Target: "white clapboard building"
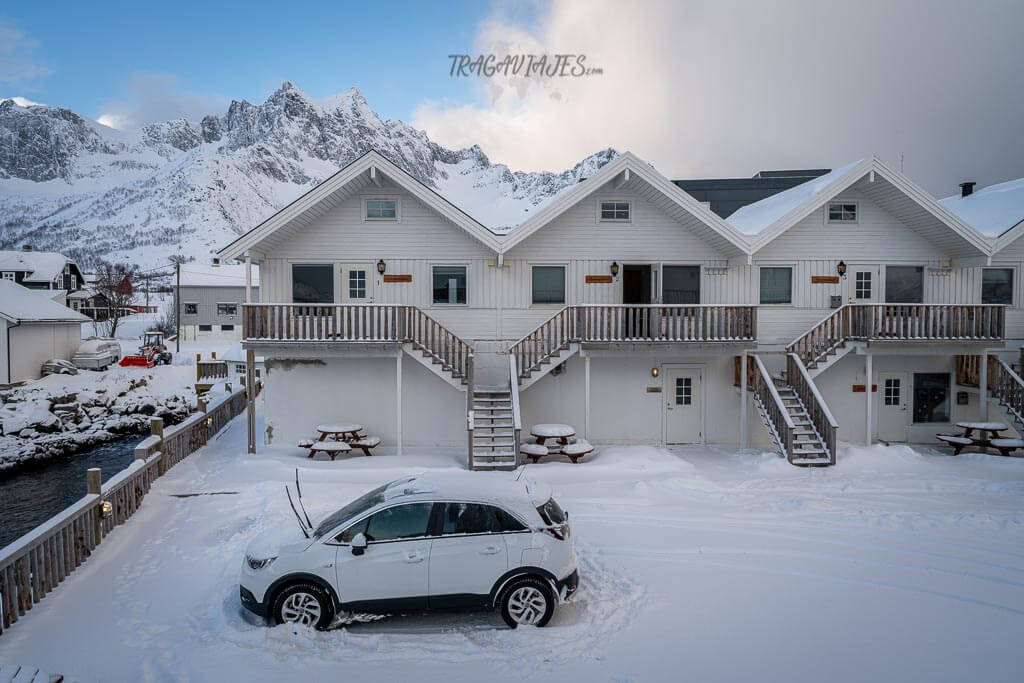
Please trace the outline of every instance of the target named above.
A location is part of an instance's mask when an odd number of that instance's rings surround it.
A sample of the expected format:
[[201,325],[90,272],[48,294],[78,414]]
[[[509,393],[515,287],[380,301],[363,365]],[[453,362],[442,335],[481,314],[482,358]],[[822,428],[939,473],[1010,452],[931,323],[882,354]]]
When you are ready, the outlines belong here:
[[1024,396],[1012,366],[1024,331],[1019,274],[1024,244],[1013,231],[994,236],[872,157],[818,176],[722,217],[631,153],[623,154],[580,183],[565,190],[513,228],[494,230],[375,152],[369,152],[218,252],[221,258],[260,265],[260,303],[243,305],[242,342],[246,350],[264,358],[266,428],[259,441],[293,444],[322,422],[356,421],[382,437],[384,447],[465,447],[471,467],[512,466],[530,424],[567,423],[593,444],[717,444],[774,446],[794,464],[834,463],[837,441],[929,442],[957,421],[999,414],[1014,424]]

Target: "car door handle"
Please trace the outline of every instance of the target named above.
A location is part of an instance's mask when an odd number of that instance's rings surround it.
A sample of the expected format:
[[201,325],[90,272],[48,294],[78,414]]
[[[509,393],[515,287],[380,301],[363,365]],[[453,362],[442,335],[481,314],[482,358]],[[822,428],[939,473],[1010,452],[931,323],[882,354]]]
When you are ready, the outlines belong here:
[[499,553],[502,550],[497,546],[492,546],[487,546],[480,551],[480,554],[491,555]]
[[424,559],[423,555],[417,551],[410,551],[405,554],[405,563],[418,563],[423,561]]

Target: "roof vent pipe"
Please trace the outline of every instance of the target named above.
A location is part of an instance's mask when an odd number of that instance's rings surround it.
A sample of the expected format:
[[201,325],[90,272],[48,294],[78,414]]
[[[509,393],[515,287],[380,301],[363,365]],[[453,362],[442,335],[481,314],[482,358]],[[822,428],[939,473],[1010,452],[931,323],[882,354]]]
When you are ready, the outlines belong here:
[[958,184],[961,190],[961,197],[963,198],[967,197],[973,193],[976,182],[972,181],[969,181]]

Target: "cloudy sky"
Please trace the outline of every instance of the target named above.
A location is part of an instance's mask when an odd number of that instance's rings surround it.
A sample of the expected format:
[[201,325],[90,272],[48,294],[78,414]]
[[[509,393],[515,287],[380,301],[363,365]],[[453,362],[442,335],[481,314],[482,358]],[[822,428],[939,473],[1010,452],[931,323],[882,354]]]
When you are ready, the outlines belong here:
[[[0,94],[60,105],[122,127],[160,119],[221,111],[232,98],[261,101],[285,79],[320,97],[357,85],[381,116],[406,119],[446,146],[480,144],[491,158],[521,170],[562,169],[604,146],[633,151],[672,177],[744,176],[769,167],[835,167],[873,153],[941,197],[952,193],[965,177],[987,184],[1024,175],[1024,3],[1019,0],[861,0],[857,2],[814,0],[685,0],[625,3],[608,0],[566,0],[559,2],[444,2],[437,5],[389,3],[389,12],[332,3],[316,12],[282,12],[280,4],[243,12],[222,5],[177,3],[173,10],[106,3],[102,10],[69,3],[63,12],[0,8]],[[451,77],[449,54],[579,54],[602,74],[577,77]]]

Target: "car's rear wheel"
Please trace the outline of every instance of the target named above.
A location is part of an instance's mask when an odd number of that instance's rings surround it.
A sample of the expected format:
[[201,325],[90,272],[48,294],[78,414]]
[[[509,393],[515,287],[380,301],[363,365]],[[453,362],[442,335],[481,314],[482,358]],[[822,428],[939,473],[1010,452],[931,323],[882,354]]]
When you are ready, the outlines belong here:
[[334,608],[331,598],[324,589],[314,583],[297,583],[286,587],[276,595],[272,607],[272,614],[277,624],[291,623],[314,627],[321,630],[326,628],[334,618]]
[[555,606],[554,595],[548,583],[539,577],[530,576],[513,580],[502,593],[499,603],[503,619],[513,629],[520,625],[545,626],[552,617]]

